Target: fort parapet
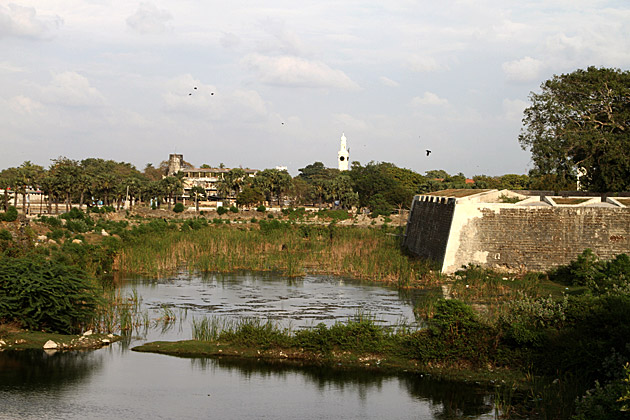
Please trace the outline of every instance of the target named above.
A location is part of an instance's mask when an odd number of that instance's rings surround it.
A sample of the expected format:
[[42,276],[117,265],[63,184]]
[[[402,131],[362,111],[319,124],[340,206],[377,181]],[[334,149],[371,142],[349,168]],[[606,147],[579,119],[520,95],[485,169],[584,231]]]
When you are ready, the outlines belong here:
[[512,272],[533,271],[542,271],[571,262],[588,247],[601,258],[608,259],[620,253],[630,253],[630,197],[551,195],[505,190],[469,190],[446,190],[414,197],[409,215],[404,241],[404,245],[412,254],[435,261],[440,264],[442,272],[449,274],[468,264],[474,264],[493,269]]

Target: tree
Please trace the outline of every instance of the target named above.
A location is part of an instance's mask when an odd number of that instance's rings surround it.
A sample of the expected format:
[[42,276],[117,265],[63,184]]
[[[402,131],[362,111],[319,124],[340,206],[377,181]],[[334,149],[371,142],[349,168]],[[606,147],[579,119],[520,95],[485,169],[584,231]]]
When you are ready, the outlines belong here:
[[83,172],[83,168],[79,166],[79,163],[75,160],[64,157],[60,157],[53,160],[49,172],[53,179],[53,183],[57,192],[65,195],[66,212],[69,212],[72,206],[72,195],[76,190],[76,181]]
[[286,170],[270,169],[266,169],[257,173],[254,179],[254,186],[266,196],[267,201],[271,202],[272,198],[277,197],[278,205],[282,206],[281,202],[283,194],[287,192],[291,186],[291,177]]
[[159,182],[164,192],[166,193],[167,199],[168,210],[171,210],[171,204],[173,199],[176,195],[181,193],[183,188],[183,183],[181,178],[174,176],[170,176],[164,178]]
[[255,187],[250,185],[246,185],[239,194],[236,199],[236,204],[241,207],[246,206],[252,206],[261,203],[265,198],[262,192]]
[[190,195],[194,197],[195,203],[195,208],[197,213],[199,213],[199,200],[200,198],[204,198],[206,194],[206,190],[202,186],[196,185],[190,188]]
[[574,185],[577,168],[584,168],[587,174],[580,180],[588,190],[601,192],[610,191],[622,191],[630,189],[630,135],[630,72],[613,69],[590,67],[586,70],[579,70],[559,76],[555,75],[541,85],[541,93],[530,93],[531,106],[525,109],[523,121],[524,125],[519,136],[519,143],[524,150],[530,149],[535,167],[534,174],[539,177],[551,176],[556,185]]

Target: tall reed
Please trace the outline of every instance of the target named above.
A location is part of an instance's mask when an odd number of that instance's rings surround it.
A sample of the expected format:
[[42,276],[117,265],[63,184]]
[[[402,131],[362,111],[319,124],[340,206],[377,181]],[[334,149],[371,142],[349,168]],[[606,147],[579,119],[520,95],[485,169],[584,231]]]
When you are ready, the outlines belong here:
[[142,274],[157,277],[185,267],[192,271],[228,272],[240,269],[267,271],[278,271],[290,276],[304,275],[306,271],[350,276],[367,280],[391,283],[404,287],[431,282],[430,267],[425,263],[407,257],[400,248],[396,237],[377,229],[349,227],[310,227],[306,230],[300,226],[278,223],[279,228],[262,230],[254,224],[248,228],[221,225],[217,226],[212,225],[197,230],[179,231],[171,229],[160,232],[147,232],[124,246],[120,260],[120,269],[126,272]]

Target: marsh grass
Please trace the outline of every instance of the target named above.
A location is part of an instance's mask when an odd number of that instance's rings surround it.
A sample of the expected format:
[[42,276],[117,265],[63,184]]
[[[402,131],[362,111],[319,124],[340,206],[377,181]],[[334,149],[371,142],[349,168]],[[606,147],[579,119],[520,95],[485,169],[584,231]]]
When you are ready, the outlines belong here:
[[99,310],[99,315],[94,322],[93,327],[96,331],[106,333],[129,334],[135,331],[151,327],[151,322],[148,310],[141,311],[141,304],[142,300],[135,289],[124,295],[117,289],[106,292],[105,299],[107,303]]
[[400,247],[397,238],[381,230],[334,226],[312,226],[305,227],[288,223],[270,223],[262,230],[257,228],[218,226],[209,226],[183,232],[175,229],[165,229],[159,232],[149,231],[138,233],[135,239],[124,246],[120,260],[120,269],[125,272],[142,274],[154,277],[174,272],[184,266],[190,271],[215,272],[229,272],[241,269],[260,271],[277,271],[289,276],[300,276],[310,272],[349,276],[361,279],[384,282],[404,287],[409,287],[436,281],[428,263],[406,257]]

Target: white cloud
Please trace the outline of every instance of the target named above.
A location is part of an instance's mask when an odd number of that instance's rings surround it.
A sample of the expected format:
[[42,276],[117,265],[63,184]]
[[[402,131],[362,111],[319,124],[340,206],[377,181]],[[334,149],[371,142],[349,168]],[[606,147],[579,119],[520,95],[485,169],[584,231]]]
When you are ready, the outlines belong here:
[[503,63],[502,68],[508,80],[519,82],[527,82],[536,81],[540,79],[541,72],[544,66],[542,61],[527,56],[519,60]]
[[32,7],[26,7],[11,3],[7,6],[0,5],[0,38],[13,36],[14,37],[37,39],[48,39],[53,31],[63,24],[63,20],[58,16],[44,16],[38,15],[36,9]]
[[74,72],[64,72],[54,76],[50,85],[42,88],[42,94],[44,102],[60,105],[77,107],[96,106],[103,105],[105,101],[103,95],[95,88],[91,86],[89,81],[86,77]]
[[26,68],[22,67],[16,66],[8,62],[0,62],[0,71],[10,73],[17,73],[24,72]]
[[316,88],[335,88],[347,90],[357,90],[361,88],[342,71],[333,69],[324,63],[319,61],[310,61],[302,58],[290,56],[271,57],[258,54],[252,54],[243,60],[244,64],[259,74],[261,83],[284,86]]
[[434,72],[446,69],[446,67],[438,63],[436,59],[432,57],[426,56],[419,56],[417,55],[412,57],[409,61],[409,65],[412,70],[416,72]]
[[399,83],[391,79],[384,76],[381,76],[379,80],[380,80],[383,85],[390,87],[399,87],[400,85]]
[[415,106],[443,106],[449,103],[447,99],[441,98],[436,94],[431,92],[426,91],[422,97],[414,97],[412,100],[412,104]]
[[20,95],[10,99],[9,104],[10,108],[14,111],[20,114],[32,114],[43,110],[43,105],[39,102],[24,96]]
[[174,18],[172,16],[168,11],[157,8],[154,4],[148,3],[141,3],[135,13],[127,18],[126,22],[128,26],[137,32],[143,34],[157,34],[169,31],[168,22]]

